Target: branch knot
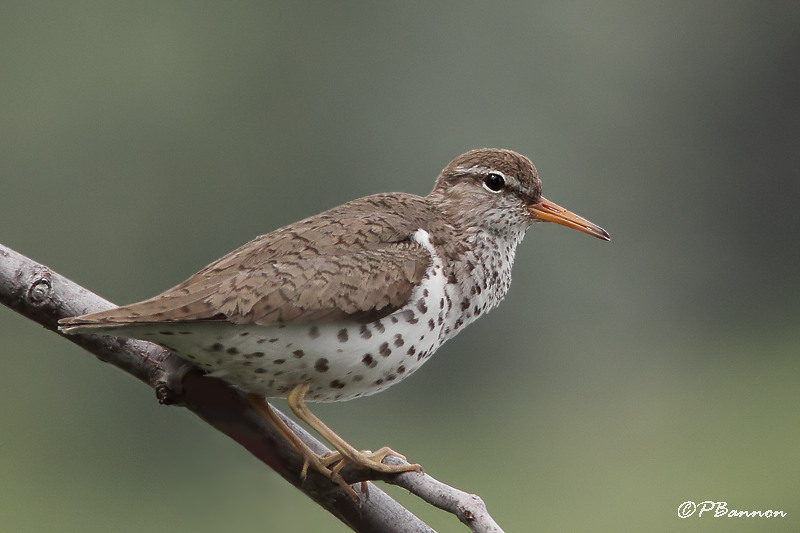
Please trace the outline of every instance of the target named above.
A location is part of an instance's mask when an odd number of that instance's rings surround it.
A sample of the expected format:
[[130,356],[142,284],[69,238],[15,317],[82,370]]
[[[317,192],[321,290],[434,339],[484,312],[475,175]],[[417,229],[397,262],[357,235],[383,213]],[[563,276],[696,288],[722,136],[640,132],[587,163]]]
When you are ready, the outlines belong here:
[[27,292],[26,297],[30,303],[38,307],[40,307],[50,300],[52,288],[51,273],[47,268],[43,267],[41,271],[35,271],[34,274],[33,279]]

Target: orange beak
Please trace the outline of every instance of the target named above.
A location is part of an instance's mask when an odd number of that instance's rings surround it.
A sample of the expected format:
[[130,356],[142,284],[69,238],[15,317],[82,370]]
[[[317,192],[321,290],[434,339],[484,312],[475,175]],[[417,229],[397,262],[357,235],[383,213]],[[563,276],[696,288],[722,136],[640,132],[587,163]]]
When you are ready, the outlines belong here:
[[553,222],[582,232],[607,241],[610,241],[610,235],[602,228],[550,201],[541,196],[538,202],[528,206],[533,219],[546,222]]

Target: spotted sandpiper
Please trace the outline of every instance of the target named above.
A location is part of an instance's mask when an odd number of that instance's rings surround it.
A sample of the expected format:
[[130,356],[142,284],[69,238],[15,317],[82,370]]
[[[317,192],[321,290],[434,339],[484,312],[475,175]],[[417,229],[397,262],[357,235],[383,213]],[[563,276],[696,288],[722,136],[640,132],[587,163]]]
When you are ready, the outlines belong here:
[[[179,285],[145,301],[102,312],[63,319],[60,328],[65,333],[88,333],[151,340],[247,393],[251,404],[292,444],[304,460],[303,476],[310,466],[339,484],[353,497],[357,495],[338,473],[345,464],[390,473],[421,469],[418,465],[387,465],[381,462],[386,455],[401,455],[386,447],[374,452],[358,452],[311,413],[304,401],[346,400],[379,392],[411,375],[447,340],[501,302],[509,287],[516,248],[533,221],[554,222],[609,241],[606,230],[543,198],[538,173],[529,159],[511,150],[478,148],[457,157],[441,172],[431,193],[426,198],[404,193],[380,194],[361,198],[263,235],[214,262]],[[264,397],[286,397],[293,412],[328,441],[337,452],[321,456],[311,451],[270,408]]]

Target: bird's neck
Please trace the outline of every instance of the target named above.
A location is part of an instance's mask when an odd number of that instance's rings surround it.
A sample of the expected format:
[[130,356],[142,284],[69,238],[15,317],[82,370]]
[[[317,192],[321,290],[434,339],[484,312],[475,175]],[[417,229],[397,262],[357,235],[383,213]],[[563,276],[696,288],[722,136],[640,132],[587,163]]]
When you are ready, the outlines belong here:
[[511,279],[511,272],[517,246],[523,238],[525,231],[521,229],[517,232],[506,232],[501,235],[495,234],[480,228],[469,228],[462,234],[466,250],[453,259],[447,267],[447,279],[446,292],[448,300],[448,309],[442,341],[449,339],[464,327],[495,307],[501,302],[510,287]]

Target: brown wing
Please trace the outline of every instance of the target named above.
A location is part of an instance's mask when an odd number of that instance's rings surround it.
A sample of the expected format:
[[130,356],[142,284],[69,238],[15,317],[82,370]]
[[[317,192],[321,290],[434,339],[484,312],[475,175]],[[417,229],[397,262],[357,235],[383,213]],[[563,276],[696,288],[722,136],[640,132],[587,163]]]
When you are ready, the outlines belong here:
[[394,194],[363,198],[259,237],[211,264],[181,284],[149,300],[98,313],[61,320],[62,329],[75,331],[133,324],[217,320],[268,325],[311,321],[329,321],[348,317],[366,320],[382,317],[403,306],[422,279],[431,260],[429,252],[412,238],[430,216],[424,200],[416,196]]

